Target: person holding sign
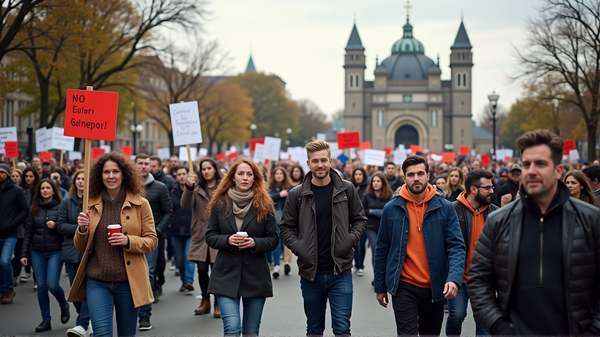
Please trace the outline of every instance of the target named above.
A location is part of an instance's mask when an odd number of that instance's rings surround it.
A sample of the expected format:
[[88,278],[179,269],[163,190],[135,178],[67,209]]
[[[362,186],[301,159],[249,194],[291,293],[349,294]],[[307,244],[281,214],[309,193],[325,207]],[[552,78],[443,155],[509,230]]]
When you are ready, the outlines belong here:
[[[208,292],[217,295],[223,319],[224,335],[243,335],[258,336],[263,308],[267,297],[273,297],[271,277],[266,255],[277,247],[279,240],[273,203],[266,189],[266,184],[256,164],[248,158],[242,158],[234,162],[215,192],[208,206],[209,220],[206,241],[211,248],[218,249],[218,257],[213,268],[218,272],[211,272]],[[243,318],[240,312],[240,302],[243,302]]]
[[[89,179],[89,206],[87,211],[80,213],[77,219],[78,227],[74,239],[74,245],[79,251],[84,253],[68,297],[70,302],[82,302],[87,300],[94,334],[100,336],[113,336],[113,308],[116,312],[117,330],[119,336],[132,336],[136,334],[136,324],[139,307],[153,302],[152,290],[150,284],[148,268],[144,255],[155,250],[158,244],[151,207],[144,197],[145,193],[144,183],[139,172],[129,158],[115,152],[101,155],[91,168]],[[120,225],[122,231],[109,235],[109,225]]]

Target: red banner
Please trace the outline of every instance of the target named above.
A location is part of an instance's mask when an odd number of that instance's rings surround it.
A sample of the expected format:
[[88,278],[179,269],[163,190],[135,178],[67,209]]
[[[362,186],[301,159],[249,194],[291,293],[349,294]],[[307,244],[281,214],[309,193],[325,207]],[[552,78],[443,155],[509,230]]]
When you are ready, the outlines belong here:
[[469,156],[470,154],[470,150],[469,146],[460,146],[459,149],[459,155],[464,156]]
[[48,151],[44,152],[42,152],[38,153],[38,155],[43,162],[50,162],[52,158],[52,153]]
[[8,158],[18,158],[19,154],[18,149],[18,142],[16,141],[6,141],[4,142],[5,148],[5,157]]
[[485,154],[481,156],[481,161],[482,167],[486,167],[486,166],[490,165],[490,158],[489,154]]
[[371,145],[370,141],[364,141],[366,142],[361,142],[359,147],[361,151],[362,150],[371,149]]
[[249,139],[250,147],[250,151],[253,152],[255,151],[256,144],[264,144],[264,138],[260,138],[258,139]]
[[357,132],[338,133],[337,136],[338,145],[338,149],[342,150],[345,149],[358,148],[360,147],[360,143],[359,132],[355,131]]
[[569,151],[574,150],[576,149],[576,145],[574,140],[565,140],[564,143],[564,155],[569,155]]
[[424,153],[424,151],[422,147],[418,145],[412,145],[410,146],[411,152],[412,154],[416,154],[416,152],[419,152]]
[[92,147],[91,150],[91,159],[93,160],[98,158],[106,152],[107,151],[103,148],[96,147]]
[[234,152],[229,153],[228,158],[232,160],[238,158],[239,156],[238,152],[236,151]]
[[391,148],[389,147],[385,147],[384,149],[386,157],[387,155],[388,157],[391,153]]
[[216,160],[219,161],[223,161],[227,158],[226,157],[224,153],[220,153],[222,154],[217,154],[216,156]]
[[130,158],[133,154],[133,147],[131,146],[122,146],[121,151],[122,154],[128,158]]
[[64,135],[85,139],[94,139],[99,140],[114,141],[116,137],[116,129],[118,102],[118,93],[111,92],[94,91],[67,89]]
[[442,158],[441,162],[451,163],[455,160],[456,154],[453,152],[442,152]]

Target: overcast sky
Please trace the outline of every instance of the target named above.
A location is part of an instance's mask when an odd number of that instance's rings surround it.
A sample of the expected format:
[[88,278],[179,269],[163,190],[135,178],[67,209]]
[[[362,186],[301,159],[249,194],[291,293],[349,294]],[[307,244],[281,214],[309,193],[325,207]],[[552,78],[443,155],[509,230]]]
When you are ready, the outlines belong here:
[[[221,46],[231,55],[230,76],[244,71],[251,52],[258,71],[278,75],[287,83],[287,89],[293,99],[311,99],[328,115],[343,108],[344,96],[344,71],[343,67],[344,50],[355,20],[365,51],[367,63],[365,74],[367,80],[372,80],[376,56],[380,62],[390,55],[393,43],[402,37],[402,27],[406,21],[406,0],[299,0],[214,0],[209,6],[211,17],[204,30],[211,39],[217,39]],[[473,48],[473,114],[479,114],[484,105],[488,104],[487,95],[494,90],[500,95],[499,104],[507,108],[522,94],[520,86],[510,82],[508,77],[516,72],[517,63],[513,47],[523,47],[526,35],[526,19],[536,17],[541,0],[508,0],[500,1],[478,0],[412,0],[410,16],[414,37],[421,41],[425,48],[425,55],[435,60],[439,54],[442,79],[450,79],[449,61],[450,47],[453,43],[462,17]]]

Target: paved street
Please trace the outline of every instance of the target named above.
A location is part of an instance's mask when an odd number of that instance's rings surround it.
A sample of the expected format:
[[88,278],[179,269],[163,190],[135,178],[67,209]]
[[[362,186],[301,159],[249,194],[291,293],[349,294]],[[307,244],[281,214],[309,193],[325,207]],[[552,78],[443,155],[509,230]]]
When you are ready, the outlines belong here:
[[[160,302],[154,305],[151,321],[153,329],[149,331],[139,332],[137,336],[218,336],[222,334],[222,324],[220,319],[214,319],[212,315],[195,316],[192,311],[200,304],[196,297],[200,292],[196,276],[194,292],[184,293],[179,292],[180,283],[179,277],[175,277],[173,271],[167,270],[165,275],[167,280]],[[274,297],[267,300],[264,311],[261,327],[261,336],[303,336],[305,332],[305,323],[299,279],[294,261],[291,276],[281,276],[278,280],[274,280]],[[353,336],[392,336],[395,332],[395,326],[391,304],[386,310],[378,305],[371,285],[372,277],[370,254],[367,254],[365,276],[361,277],[354,275],[354,300],[351,327]],[[35,328],[41,321],[36,293],[33,289],[33,281],[22,283],[16,287],[17,295],[13,304],[0,306],[0,335],[22,336],[35,334]],[[54,330],[36,335],[50,336],[66,336],[66,330],[74,325],[76,318],[75,308],[71,306],[71,320],[65,325],[60,323],[58,304],[51,295],[52,325]],[[465,334],[474,335],[475,327],[470,314],[463,325]],[[61,283],[66,292],[68,288],[68,277],[63,272]],[[326,335],[332,336],[329,316],[326,325]]]

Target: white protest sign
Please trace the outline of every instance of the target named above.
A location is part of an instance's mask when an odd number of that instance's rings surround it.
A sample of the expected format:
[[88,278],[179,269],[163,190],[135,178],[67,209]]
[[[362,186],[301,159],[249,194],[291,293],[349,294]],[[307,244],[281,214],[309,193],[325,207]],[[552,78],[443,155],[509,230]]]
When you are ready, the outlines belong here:
[[50,132],[52,133],[52,143],[51,148],[54,149],[68,151],[73,151],[74,147],[75,138],[68,136],[64,136],[64,128],[54,127],[50,130],[47,130],[47,133]]
[[237,152],[237,150],[236,146],[232,146],[234,145],[230,146],[229,152]]
[[35,130],[36,138],[36,151],[37,153],[44,152],[52,148],[52,139],[53,135],[51,130],[49,130],[44,127],[39,129]]
[[105,153],[110,153],[111,151],[111,146],[109,145],[100,145],[99,147],[105,150]]
[[306,161],[306,151],[301,147],[295,147],[291,148],[288,148],[288,152],[290,156],[290,160],[292,161],[299,162]]
[[290,154],[287,152],[281,152],[280,155],[280,159],[283,160],[288,160],[290,158]]
[[4,128],[0,128],[0,154],[4,154],[5,153],[4,146],[4,142],[7,141],[17,141],[17,128],[15,127],[6,127]]
[[207,156],[208,154],[208,149],[206,148],[200,148],[199,155],[199,156],[203,158]]
[[438,162],[440,162],[442,159],[442,155],[438,155],[432,154],[431,157],[432,160]]
[[72,160],[81,160],[82,158],[82,153],[78,151],[69,151],[68,154],[69,159]]
[[[190,161],[188,158],[187,148],[184,146],[180,146],[179,149],[179,160],[187,162]],[[190,147],[190,154],[192,158],[192,162],[197,155],[197,148],[195,147]]]
[[357,152],[357,156],[359,160],[363,163],[365,162],[365,152],[364,150],[360,150]]
[[198,110],[198,103],[194,101],[192,102],[178,103],[169,105],[171,120],[174,143],[175,146],[202,143],[202,138],[199,113]]
[[258,162],[264,163],[265,161],[264,154],[265,150],[265,146],[266,145],[257,143],[255,146],[254,156],[253,161],[256,163],[260,163]]
[[580,157],[579,153],[577,149],[573,149],[575,150],[570,150],[569,153],[570,161],[572,162],[580,159]]
[[329,143],[331,151],[331,154],[332,158],[336,158],[343,154],[343,150],[339,150],[339,146],[337,142],[332,142],[330,143]]
[[269,137],[265,137],[263,157],[263,159],[267,159],[275,161],[279,160],[279,155],[281,147],[281,139],[279,138]]
[[168,148],[161,148],[157,149],[157,156],[163,160],[169,160],[170,158],[170,149]]
[[324,141],[326,141],[326,134],[324,133],[317,133],[317,137],[316,135],[317,140]]
[[356,154],[356,150],[355,148],[351,148],[350,151],[350,158],[353,159],[357,159],[358,157],[357,152]]
[[406,150],[405,150],[403,146],[401,147],[403,148],[398,149],[393,152],[394,157],[393,161],[395,165],[402,165],[402,163],[406,160],[407,156]]
[[384,166],[385,160],[385,151],[369,149],[365,150],[364,151],[364,164],[369,165],[371,165]]
[[251,152],[249,148],[244,148],[242,151],[243,155],[246,157],[251,157]]

